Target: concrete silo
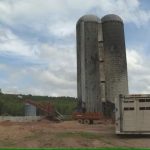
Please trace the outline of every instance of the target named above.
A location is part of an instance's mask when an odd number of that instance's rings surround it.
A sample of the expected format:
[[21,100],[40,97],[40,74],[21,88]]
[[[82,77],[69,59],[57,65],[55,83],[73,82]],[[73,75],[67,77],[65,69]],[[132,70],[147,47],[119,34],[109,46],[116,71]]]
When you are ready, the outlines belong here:
[[99,51],[98,40],[100,40],[101,36],[99,36],[101,31],[101,27],[100,20],[99,18],[93,15],[85,15],[78,20],[76,28],[77,34],[77,93],[79,102],[82,107],[85,107],[88,112],[97,112],[101,111],[101,100],[100,83],[100,79],[99,60]]
[[124,27],[122,19],[119,16],[112,14],[104,16],[101,20],[102,24],[103,37],[104,53],[104,67],[105,73],[104,71],[105,77],[105,93],[106,101],[111,101],[113,104],[116,98],[118,99],[119,94],[128,94],[128,85],[127,68],[126,55],[125,44],[124,31]]

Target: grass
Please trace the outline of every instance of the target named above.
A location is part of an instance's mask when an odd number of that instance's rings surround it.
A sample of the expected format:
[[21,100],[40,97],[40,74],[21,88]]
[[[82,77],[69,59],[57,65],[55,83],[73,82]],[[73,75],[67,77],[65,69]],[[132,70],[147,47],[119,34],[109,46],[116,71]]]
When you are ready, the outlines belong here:
[[107,144],[112,145],[113,145],[113,144],[109,138],[104,137],[104,136],[97,133],[85,132],[60,132],[62,133],[57,133],[56,136],[60,138],[67,138],[74,137],[72,138],[77,137],[83,138],[89,140],[99,140]]
[[32,140],[36,139],[41,138],[41,137],[43,134],[43,132],[41,131],[35,131],[31,133],[31,134],[24,137],[25,140]]
[[67,137],[65,138],[70,137],[80,137],[88,139],[101,139],[102,137],[102,136],[96,133],[86,132],[60,132],[62,133],[57,133],[56,136],[59,137],[63,138]]
[[14,146],[12,147],[16,146],[17,143],[14,141],[8,139],[4,140],[6,139],[0,141],[0,147],[11,147]]

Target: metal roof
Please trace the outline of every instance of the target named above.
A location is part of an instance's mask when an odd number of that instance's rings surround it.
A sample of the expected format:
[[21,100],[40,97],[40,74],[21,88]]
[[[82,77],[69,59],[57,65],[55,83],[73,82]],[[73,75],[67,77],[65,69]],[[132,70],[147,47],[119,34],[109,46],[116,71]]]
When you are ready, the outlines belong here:
[[114,14],[107,14],[109,15],[105,15],[104,18],[103,16],[101,20],[103,24],[103,22],[112,21],[118,21],[123,22],[123,20],[118,16]]
[[89,15],[85,15],[80,18],[77,23],[78,24],[83,21],[84,22],[101,22],[100,18],[97,17],[97,16],[90,14]]

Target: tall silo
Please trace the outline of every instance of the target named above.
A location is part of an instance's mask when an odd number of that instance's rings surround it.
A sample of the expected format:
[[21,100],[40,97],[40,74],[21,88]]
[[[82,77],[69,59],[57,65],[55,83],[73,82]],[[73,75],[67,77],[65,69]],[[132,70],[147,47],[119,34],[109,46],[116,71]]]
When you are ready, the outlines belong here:
[[88,112],[97,112],[101,111],[101,99],[100,84],[100,80],[99,61],[99,48],[98,43],[101,33],[100,26],[101,28],[100,20],[97,16],[91,15],[85,15],[79,19],[76,26],[77,36],[77,91],[78,99],[80,103],[83,107],[85,107]]
[[105,80],[105,88],[106,96],[105,94],[106,100],[111,102],[114,103],[115,99],[118,99],[119,94],[128,94],[128,83],[127,70],[126,53],[125,42],[124,31],[124,27],[122,19],[118,16],[113,14],[110,14],[105,16],[101,19],[102,25],[103,36],[104,54],[104,60]]
[[36,116],[36,107],[28,103],[25,103],[25,116]]

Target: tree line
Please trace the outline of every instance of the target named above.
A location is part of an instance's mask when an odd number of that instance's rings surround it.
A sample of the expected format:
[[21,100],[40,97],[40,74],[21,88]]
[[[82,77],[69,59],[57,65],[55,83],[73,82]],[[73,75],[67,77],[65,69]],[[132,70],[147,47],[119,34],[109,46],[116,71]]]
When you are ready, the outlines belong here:
[[[28,99],[29,99],[38,103],[46,103],[50,102],[61,114],[66,115],[71,115],[74,110],[75,110],[77,103],[77,99],[72,97],[56,97],[40,96],[24,95],[6,94],[1,93],[0,96],[0,115],[3,116],[24,116],[25,114],[25,104],[26,103],[22,102]],[[44,113],[37,109],[37,114],[39,115]]]

